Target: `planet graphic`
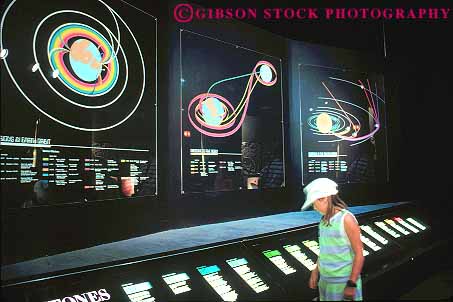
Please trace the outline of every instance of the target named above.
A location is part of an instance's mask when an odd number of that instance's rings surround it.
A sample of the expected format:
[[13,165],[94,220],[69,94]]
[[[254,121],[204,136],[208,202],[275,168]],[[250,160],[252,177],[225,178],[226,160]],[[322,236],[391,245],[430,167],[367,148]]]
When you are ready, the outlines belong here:
[[273,73],[270,67],[266,64],[262,64],[259,69],[259,73],[261,78],[264,82],[269,83],[272,81],[273,77]]
[[102,66],[101,62],[102,58],[101,54],[95,44],[90,41],[86,39],[79,39],[72,44],[70,50],[70,64],[76,75],[81,79],[87,82],[91,82],[96,80],[101,72]]
[[328,133],[331,131],[332,127],[332,120],[328,114],[323,112],[324,113],[319,114],[317,118],[316,119],[316,123],[318,130],[322,133]]
[[202,116],[204,120],[207,124],[212,126],[216,126],[220,125],[223,120],[224,117],[226,112],[224,104],[218,99],[214,97],[210,97],[203,101],[201,105],[201,110]]

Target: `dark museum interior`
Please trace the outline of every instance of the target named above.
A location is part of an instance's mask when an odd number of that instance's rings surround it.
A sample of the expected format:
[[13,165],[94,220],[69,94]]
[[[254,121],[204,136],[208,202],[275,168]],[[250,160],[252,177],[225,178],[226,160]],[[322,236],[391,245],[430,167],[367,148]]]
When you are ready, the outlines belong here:
[[[452,211],[453,164],[449,157],[453,71],[450,11],[447,19],[399,20],[312,20],[251,18],[242,20],[201,18],[185,23],[174,21],[174,8],[183,1],[110,0],[50,1],[44,4],[7,0],[1,6],[1,182],[1,213],[2,301],[237,301],[297,301],[317,299],[318,292],[306,286],[315,257],[320,216],[315,210],[299,211],[306,197],[304,187],[316,177],[327,177],[337,181],[340,194],[358,220],[367,254],[362,274],[364,300],[413,299],[449,300],[453,297],[452,229],[449,222]],[[326,1],[192,1],[191,8],[256,8],[341,7]],[[356,119],[360,126],[349,136],[321,130],[320,117],[327,117],[329,127],[344,127],[345,120]],[[354,100],[359,86],[365,92],[366,109],[342,99],[341,94]],[[264,174],[270,170],[280,183],[265,187]],[[244,267],[258,279],[259,288],[240,272]],[[449,6],[438,3],[410,4],[412,8]],[[213,276],[217,276],[227,289],[215,287]],[[55,182],[52,177],[49,159],[55,162]],[[360,78],[360,85],[338,78]],[[20,177],[10,169],[20,164]],[[332,153],[336,164],[325,164]],[[207,118],[208,109],[221,112]],[[89,49],[90,69],[84,60]],[[326,144],[318,137],[333,138]],[[393,3],[389,7],[411,8]],[[326,106],[336,103],[340,110]]]

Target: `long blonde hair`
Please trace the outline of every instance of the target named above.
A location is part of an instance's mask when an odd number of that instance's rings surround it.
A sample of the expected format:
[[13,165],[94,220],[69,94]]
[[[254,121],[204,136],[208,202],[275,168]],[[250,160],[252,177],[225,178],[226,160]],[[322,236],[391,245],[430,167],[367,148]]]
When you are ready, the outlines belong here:
[[327,197],[328,201],[328,205],[327,210],[325,214],[322,218],[322,222],[327,226],[330,226],[330,220],[335,213],[335,209],[347,209],[348,207],[346,203],[337,195],[339,194],[335,194]]

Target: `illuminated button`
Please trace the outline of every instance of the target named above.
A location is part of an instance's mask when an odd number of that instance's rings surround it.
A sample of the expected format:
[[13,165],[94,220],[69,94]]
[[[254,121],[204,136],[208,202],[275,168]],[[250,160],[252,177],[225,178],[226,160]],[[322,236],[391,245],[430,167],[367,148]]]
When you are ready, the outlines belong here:
[[263,252],[264,256],[265,256],[286,275],[288,275],[296,272],[296,269],[295,269],[289,265],[278,250],[268,250]]
[[401,218],[397,217],[395,217],[394,220],[401,224],[403,226],[415,233],[418,233],[419,231],[419,230],[408,223]]
[[245,282],[257,293],[259,293],[268,290],[269,288],[257,274],[251,270],[246,259],[244,258],[236,258],[227,260],[226,261]]
[[190,278],[189,277],[186,273],[182,273],[176,274],[177,273],[173,273],[162,276],[163,279],[173,292],[176,295],[186,292],[190,291],[191,289],[188,284],[187,282]]
[[370,226],[366,225],[361,225],[360,228],[369,235],[373,237],[373,238],[377,240],[381,243],[385,245],[386,244],[388,244],[388,240],[383,237],[374,231]]
[[419,222],[412,218],[407,218],[407,222],[408,221],[413,224],[417,227],[421,229],[421,230],[425,230],[427,228]]
[[237,292],[230,286],[226,280],[224,280],[222,275],[220,275],[220,269],[217,265],[208,266],[208,267],[204,266],[196,267],[199,272],[208,283],[224,301],[236,301],[238,296]]
[[381,221],[379,221],[375,222],[375,226],[376,225],[383,230],[395,238],[399,238],[401,235],[396,232],[388,227],[385,223]]
[[301,263],[309,270],[311,271],[316,268],[316,263],[314,263],[312,259],[309,258],[306,254],[302,252],[300,247],[297,245],[288,245],[284,246],[285,249],[286,250]]
[[151,295],[152,286],[150,282],[143,282],[141,283],[136,283],[138,284],[131,283],[123,284],[122,287],[124,291],[132,302],[154,302],[155,298]]
[[389,225],[396,229],[397,230],[401,233],[405,235],[409,235],[411,233],[409,232],[405,229],[399,225],[394,221],[390,219],[385,219],[384,221]]
[[320,251],[319,248],[318,242],[317,242],[313,240],[306,240],[302,242],[304,243],[303,244],[313,252],[317,255],[319,256]]
[[381,247],[376,244],[367,237],[361,234],[361,238],[362,242],[373,250],[373,251],[377,251],[381,249]]

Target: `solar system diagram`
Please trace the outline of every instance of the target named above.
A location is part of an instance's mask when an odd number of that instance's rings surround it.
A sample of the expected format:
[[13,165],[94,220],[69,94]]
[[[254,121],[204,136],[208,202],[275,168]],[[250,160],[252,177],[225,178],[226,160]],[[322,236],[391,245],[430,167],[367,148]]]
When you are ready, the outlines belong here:
[[181,77],[182,99],[181,104],[183,169],[182,192],[197,192],[227,190],[238,190],[244,188],[243,177],[243,128],[247,126],[247,116],[252,115],[265,120],[281,132],[281,109],[280,63],[278,59],[191,32],[183,30],[181,34],[181,52],[182,72]]
[[377,74],[371,74],[310,65],[300,65],[301,124],[302,128],[301,134],[303,183],[307,183],[311,180],[318,177],[329,177],[340,182],[361,183],[375,182],[385,180],[387,173],[387,158],[386,125],[384,87],[383,77]]
[[[52,168],[40,168],[41,158],[48,159],[46,154],[55,153],[66,172],[59,175],[58,183],[63,187],[78,187],[78,197],[85,189],[103,191],[107,189],[103,179],[107,173],[96,171],[96,179],[88,180],[82,175],[87,168],[82,164],[96,157],[102,157],[100,165],[111,171],[107,162],[119,169],[119,163],[133,161],[142,164],[155,166],[157,107],[156,44],[157,19],[147,13],[140,11],[123,1],[84,0],[76,1],[49,1],[39,2],[15,0],[6,2],[1,16],[0,47],[2,126],[2,162],[12,166],[17,165],[31,167],[27,172],[12,169],[1,171],[11,176],[4,179],[7,183],[32,184],[45,178],[46,187],[52,187],[55,180]],[[98,194],[87,199],[102,199]],[[69,172],[67,162],[77,162],[72,164]],[[150,169],[140,166],[137,170]],[[144,30],[143,24],[151,25]],[[116,184],[108,188],[117,188]]]

